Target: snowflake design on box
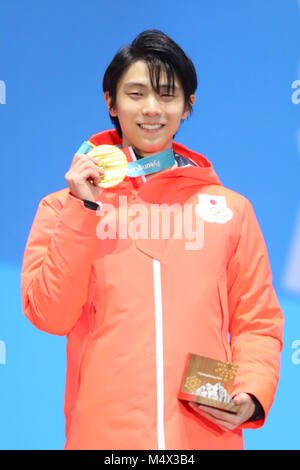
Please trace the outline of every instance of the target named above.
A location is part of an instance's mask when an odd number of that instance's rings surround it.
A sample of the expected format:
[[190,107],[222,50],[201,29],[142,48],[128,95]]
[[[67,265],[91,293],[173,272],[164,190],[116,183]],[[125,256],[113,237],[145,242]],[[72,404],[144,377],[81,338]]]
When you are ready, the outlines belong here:
[[225,363],[219,363],[215,370],[216,375],[220,375],[224,380],[225,382],[232,381],[234,378],[236,371],[236,366]]
[[190,392],[194,391],[196,389],[200,386],[201,382],[201,380],[195,375],[194,375],[186,378],[184,385],[186,389]]

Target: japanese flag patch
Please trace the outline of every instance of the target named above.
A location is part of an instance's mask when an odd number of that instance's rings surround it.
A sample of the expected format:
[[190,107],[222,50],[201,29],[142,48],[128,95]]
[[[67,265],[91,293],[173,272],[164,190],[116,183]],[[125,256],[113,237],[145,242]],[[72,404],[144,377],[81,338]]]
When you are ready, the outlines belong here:
[[223,196],[219,196],[204,194],[198,194],[198,200],[199,202],[196,207],[196,213],[207,222],[213,222],[221,224],[225,223],[233,217],[233,213],[231,209],[227,207],[226,198]]

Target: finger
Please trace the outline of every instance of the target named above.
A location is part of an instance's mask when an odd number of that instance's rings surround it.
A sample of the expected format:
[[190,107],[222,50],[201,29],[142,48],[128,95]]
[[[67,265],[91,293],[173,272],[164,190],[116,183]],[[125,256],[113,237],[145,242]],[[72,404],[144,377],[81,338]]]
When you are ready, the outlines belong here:
[[205,411],[198,409],[200,410],[196,410],[196,413],[204,419],[205,419],[209,422],[215,425],[220,429],[227,432],[228,431],[234,430],[239,424],[240,423],[232,422],[228,422],[217,418],[210,414],[205,412]]
[[99,173],[101,174],[99,175],[104,175],[104,169],[101,162],[95,157],[90,156],[88,155],[84,155],[85,159],[93,163],[96,167],[100,169]]
[[96,163],[85,157],[80,159],[79,159],[73,164],[72,165],[68,173],[72,178],[73,179],[82,179],[82,175],[86,175],[86,172],[91,172],[91,176],[96,177],[103,176],[104,172],[103,168],[98,166]]
[[236,405],[242,405],[249,404],[249,405],[253,403],[253,401],[251,397],[248,394],[244,393],[239,393],[233,397],[233,400]]
[[201,413],[205,414],[205,415],[210,417],[217,422],[220,423],[229,429],[232,429],[237,426],[240,422],[240,417],[237,415],[230,413],[227,412],[223,413],[222,412],[218,413],[214,410],[210,410],[206,411],[207,410],[201,410]]
[[85,167],[88,163],[88,165],[91,164],[94,166],[100,167],[99,162],[96,158],[88,156],[85,154],[75,154],[71,165],[72,170],[74,167],[75,169]]
[[85,168],[71,172],[67,175],[67,181],[75,185],[82,185],[91,180],[94,181],[100,180],[100,176],[99,169],[88,166],[89,167]]
[[214,423],[226,430],[233,429],[239,425],[239,418],[238,416],[228,412],[223,412],[223,411],[202,405],[198,405],[194,403],[189,404],[199,415],[203,416],[209,420]]
[[76,153],[73,158],[72,163],[73,164],[83,159],[84,157],[86,160],[87,156],[84,154]]
[[249,406],[249,402],[247,398],[243,397],[238,397],[238,398],[234,400],[236,404],[240,406],[240,408],[237,413],[232,413],[228,411],[215,408],[204,405],[199,404],[195,404],[199,410],[200,411],[201,410],[217,418],[225,421],[232,422],[238,421],[240,416],[244,416],[245,411],[246,413]]
[[92,176],[88,178],[87,177],[87,182],[95,186],[97,186],[101,183],[102,179],[101,176],[97,175],[98,176]]
[[223,430],[226,431],[234,430],[238,425],[238,423],[234,423],[228,422],[215,418],[209,414],[203,413],[202,415],[203,417],[208,419],[208,420],[216,425]]
[[91,177],[87,179],[88,183],[92,184],[93,186],[97,186],[101,183],[102,179],[102,178],[98,176],[96,177]]
[[89,156],[90,155],[85,155],[85,158],[91,161],[97,165],[97,166],[101,166],[101,161],[95,157]]
[[203,405],[198,405],[198,407],[199,411],[204,412],[212,416],[217,419],[219,419],[226,422],[232,422],[234,419],[236,415],[233,414],[228,412],[229,411],[224,411],[211,407],[210,407]]
[[86,156],[88,155],[82,154],[76,154],[73,161],[74,161],[74,164],[81,165],[91,164],[95,166],[99,166],[98,163],[98,162],[95,158],[91,157]]

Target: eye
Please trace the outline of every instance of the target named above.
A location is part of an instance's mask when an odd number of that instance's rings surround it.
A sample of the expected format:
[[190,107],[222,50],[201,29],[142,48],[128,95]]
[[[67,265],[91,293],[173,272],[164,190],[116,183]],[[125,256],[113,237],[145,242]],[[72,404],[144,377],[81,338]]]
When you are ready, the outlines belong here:
[[139,97],[143,96],[142,93],[138,92],[131,92],[130,91],[129,96],[135,97]]
[[174,94],[168,93],[163,93],[159,96],[162,98],[166,100],[170,100],[174,98],[175,96]]

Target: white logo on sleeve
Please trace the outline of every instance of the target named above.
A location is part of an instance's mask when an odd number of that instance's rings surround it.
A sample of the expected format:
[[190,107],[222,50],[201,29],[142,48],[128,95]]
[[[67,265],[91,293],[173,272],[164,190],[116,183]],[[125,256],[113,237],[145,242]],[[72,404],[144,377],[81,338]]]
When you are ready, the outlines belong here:
[[226,198],[223,196],[219,196],[203,194],[199,194],[198,197],[199,202],[196,207],[196,213],[206,221],[209,222],[213,222],[221,224],[225,223],[233,217],[233,213],[231,209],[227,207]]

